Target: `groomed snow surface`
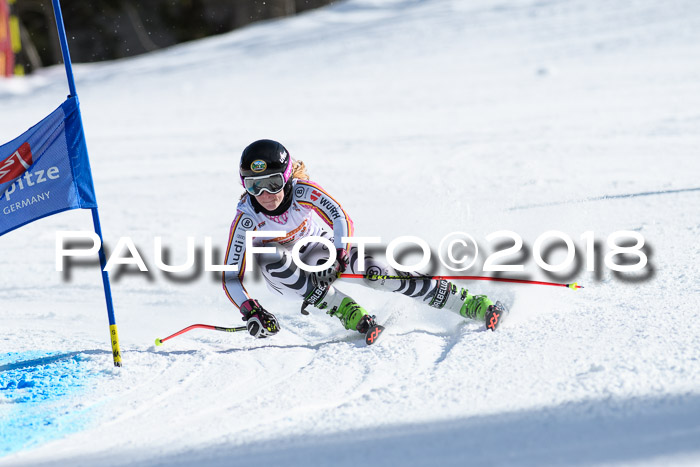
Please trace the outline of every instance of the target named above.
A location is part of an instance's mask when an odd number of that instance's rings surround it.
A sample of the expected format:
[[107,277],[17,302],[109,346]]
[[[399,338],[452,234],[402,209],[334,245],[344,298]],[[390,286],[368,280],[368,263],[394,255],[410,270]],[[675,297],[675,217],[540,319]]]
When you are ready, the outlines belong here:
[[[276,465],[670,465],[700,465],[700,327],[698,323],[700,247],[700,4],[693,0],[567,0],[563,1],[349,0],[296,17],[258,24],[233,33],[126,60],[75,67],[105,241],[113,248],[121,236],[131,237],[151,268],[149,275],[131,267],[111,276],[124,365],[113,369],[100,275],[95,265],[55,272],[55,231],[92,229],[89,211],[71,211],[39,221],[0,237],[0,465]],[[522,235],[526,248],[504,261],[525,264],[525,273],[502,273],[506,277],[582,283],[584,290],[471,281],[459,284],[508,302],[513,314],[497,333],[399,295],[375,292],[347,280],[338,285],[388,325],[384,341],[371,347],[325,314],[300,315],[298,303],[272,297],[261,281],[247,280],[248,291],[280,319],[283,330],[271,340],[204,330],[191,331],[155,348],[153,342],[193,323],[241,326],[238,311],[228,302],[217,279],[200,271],[168,277],[153,266],[153,236],[162,236],[175,264],[185,261],[188,235],[201,248],[207,235],[222,252],[241,189],[236,170],[242,147],[259,138],[276,138],[308,166],[313,179],[330,191],[354,218],[357,236],[381,236],[385,244],[401,235],[419,236],[436,249],[446,233],[465,230],[480,242],[479,262],[466,274],[482,274],[483,260],[505,240],[486,241],[487,234],[506,229]],[[11,140],[57,107],[68,92],[62,67],[56,67],[34,76],[0,81],[0,141]],[[545,276],[531,255],[536,237],[549,230],[563,231],[576,242],[579,267]],[[639,273],[614,274],[603,262],[609,234],[631,230],[644,236],[649,264]],[[596,239],[595,272],[586,271],[586,242],[579,237],[590,230]],[[554,264],[564,259],[564,248],[555,248],[549,259]]]

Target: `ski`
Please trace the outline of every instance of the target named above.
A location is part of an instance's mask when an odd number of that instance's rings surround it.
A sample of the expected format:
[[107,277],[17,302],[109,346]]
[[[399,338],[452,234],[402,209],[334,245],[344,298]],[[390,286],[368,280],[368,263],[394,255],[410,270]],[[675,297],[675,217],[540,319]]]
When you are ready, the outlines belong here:
[[499,326],[503,320],[508,314],[508,310],[502,302],[497,301],[494,305],[489,306],[487,313],[486,311],[485,320],[486,328],[494,332]]
[[383,333],[385,327],[380,325],[376,324],[368,329],[365,335],[365,341],[367,345],[371,345],[375,343]]

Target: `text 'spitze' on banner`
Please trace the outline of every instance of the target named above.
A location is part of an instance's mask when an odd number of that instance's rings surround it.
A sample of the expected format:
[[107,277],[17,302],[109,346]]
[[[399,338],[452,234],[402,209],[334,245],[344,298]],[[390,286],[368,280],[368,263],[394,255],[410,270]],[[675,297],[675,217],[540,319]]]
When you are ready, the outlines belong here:
[[31,222],[56,213],[72,209],[97,207],[78,105],[77,97],[69,97],[64,103],[48,116],[19,137],[8,143],[0,146],[0,236]]

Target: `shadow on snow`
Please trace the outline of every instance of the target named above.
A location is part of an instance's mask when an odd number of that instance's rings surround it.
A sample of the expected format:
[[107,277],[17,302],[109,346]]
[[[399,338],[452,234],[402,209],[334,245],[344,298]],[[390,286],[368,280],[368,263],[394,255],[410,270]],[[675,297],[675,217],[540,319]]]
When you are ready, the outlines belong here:
[[[389,425],[360,430],[341,431],[324,435],[302,434],[245,445],[222,443],[163,456],[141,451],[123,452],[116,459],[108,453],[72,458],[70,463],[83,465],[120,462],[119,458],[124,459],[123,465],[218,465],[235,466],[274,465],[297,466],[318,465],[353,466],[367,463],[375,466],[450,465],[588,465],[598,463],[624,463],[673,456],[700,456],[700,395],[686,395],[623,399],[588,400],[553,407],[441,421],[399,425]],[[55,459],[55,465],[65,463],[65,459]]]

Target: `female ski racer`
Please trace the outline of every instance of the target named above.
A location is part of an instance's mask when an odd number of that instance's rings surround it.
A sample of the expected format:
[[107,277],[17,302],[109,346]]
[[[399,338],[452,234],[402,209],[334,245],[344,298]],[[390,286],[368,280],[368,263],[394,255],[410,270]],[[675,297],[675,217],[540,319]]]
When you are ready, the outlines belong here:
[[[339,290],[334,283],[341,273],[381,275],[400,275],[393,268],[367,256],[365,260],[365,271],[358,271],[358,248],[342,243],[341,238],[353,236],[353,222],[338,202],[323,188],[308,179],[304,163],[293,159],[283,145],[273,140],[259,140],[246,147],[241,156],[239,171],[242,183],[246,191],[241,198],[230,231],[226,256],[226,265],[238,265],[238,272],[223,272],[223,288],[233,304],[239,308],[250,334],[259,339],[276,334],[280,328],[276,317],[249,295],[244,287],[246,232],[253,230],[284,231],[285,235],[275,238],[257,238],[254,246],[275,246],[275,253],[256,253],[254,257],[270,290],[279,295],[303,301],[304,306],[311,305],[339,319],[346,329],[358,331],[363,334],[376,325],[374,318],[353,299]],[[490,329],[495,330],[505,310],[499,301],[495,304],[484,295],[472,295],[464,288],[459,289],[449,281],[423,278],[416,276],[413,280],[391,280],[363,279],[363,284],[374,289],[401,293],[421,301],[432,307],[453,311],[466,318],[484,321]],[[300,268],[293,262],[291,252],[294,245],[302,238],[311,235],[324,237],[334,244],[337,253],[334,265],[320,272],[311,273]],[[300,258],[307,266],[325,263],[329,257],[328,248],[322,243],[308,243],[299,249]],[[333,231],[322,228],[313,216],[314,211]],[[415,276],[410,273],[400,272],[402,276]]]

